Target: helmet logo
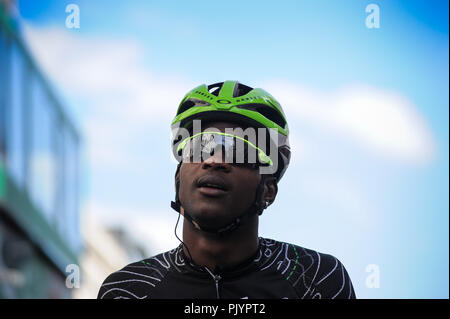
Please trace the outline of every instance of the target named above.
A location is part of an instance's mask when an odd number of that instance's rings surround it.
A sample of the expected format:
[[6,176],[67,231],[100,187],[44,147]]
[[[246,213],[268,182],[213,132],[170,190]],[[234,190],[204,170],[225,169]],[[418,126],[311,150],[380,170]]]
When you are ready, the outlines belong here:
[[233,105],[232,105],[231,101],[224,99],[220,99],[216,101],[219,105],[215,104],[217,105],[217,108],[221,109],[226,110],[230,109]]
[[231,101],[223,99],[219,99],[218,101],[217,99],[217,103],[222,104],[230,104],[231,102]]

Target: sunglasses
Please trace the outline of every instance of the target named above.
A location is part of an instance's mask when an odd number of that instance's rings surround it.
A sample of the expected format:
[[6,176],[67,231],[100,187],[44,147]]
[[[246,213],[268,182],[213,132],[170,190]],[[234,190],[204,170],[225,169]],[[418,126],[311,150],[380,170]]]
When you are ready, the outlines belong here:
[[249,141],[241,137],[232,134],[220,132],[200,132],[184,140],[178,145],[177,150],[178,155],[182,157],[183,161],[199,163],[218,153],[225,156],[225,162],[237,165],[249,166],[255,168],[261,166],[271,166],[273,163],[269,156],[261,149]]

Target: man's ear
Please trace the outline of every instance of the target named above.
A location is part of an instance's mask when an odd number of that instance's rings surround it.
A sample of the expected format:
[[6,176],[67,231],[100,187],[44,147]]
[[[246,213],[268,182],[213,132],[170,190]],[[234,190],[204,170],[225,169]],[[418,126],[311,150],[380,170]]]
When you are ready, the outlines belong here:
[[277,182],[276,178],[272,176],[269,176],[265,178],[264,185],[264,190],[263,195],[262,197],[263,201],[268,202],[268,205],[272,204],[275,200],[278,190]]

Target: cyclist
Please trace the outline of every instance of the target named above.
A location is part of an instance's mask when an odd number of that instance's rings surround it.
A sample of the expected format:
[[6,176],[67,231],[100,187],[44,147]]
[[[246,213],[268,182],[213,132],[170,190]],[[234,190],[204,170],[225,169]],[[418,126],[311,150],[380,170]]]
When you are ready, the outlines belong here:
[[305,298],[356,298],[350,278],[342,263],[333,256],[295,245],[258,236],[259,215],[275,200],[278,190],[278,183],[289,165],[290,151],[288,139],[289,131],[285,115],[279,103],[266,91],[244,85],[236,81],[226,81],[207,86],[202,84],[189,92],[182,100],[172,124],[172,143],[173,153],[179,162],[175,175],[175,200],[171,204],[172,208],[185,218],[181,243],[178,247],[159,255],[130,264],[108,276],[99,290],[98,298]]

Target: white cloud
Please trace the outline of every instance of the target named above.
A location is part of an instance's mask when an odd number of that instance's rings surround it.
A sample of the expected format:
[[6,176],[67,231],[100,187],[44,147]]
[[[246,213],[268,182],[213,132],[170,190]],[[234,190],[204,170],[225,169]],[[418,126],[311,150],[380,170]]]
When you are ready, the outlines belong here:
[[126,39],[107,38],[98,36],[82,36],[57,27],[37,28],[25,26],[25,36],[34,53],[45,69],[65,91],[72,95],[85,97],[92,102],[97,110],[113,112],[123,120],[129,120],[136,124],[160,121],[162,117],[168,121],[173,116],[180,99],[192,85],[185,79],[169,75],[157,76],[151,73],[144,65],[144,50],[138,42]]
[[57,27],[37,28],[25,25],[24,29],[27,42],[43,67],[62,90],[71,102],[82,101],[83,105],[73,105],[80,114],[84,136],[86,136],[87,150],[91,165],[114,168],[135,166],[132,149],[145,138],[144,133],[157,135],[161,138],[161,127],[167,127],[166,134],[169,141],[169,124],[175,113],[177,105],[186,92],[195,85],[179,77],[167,75],[157,76],[151,73],[145,65],[143,49],[137,41],[93,36],[83,36]]
[[272,81],[264,85],[280,102],[284,108],[292,128],[296,125],[322,131],[333,139],[335,134],[346,136],[374,154],[405,163],[420,164],[425,164],[433,159],[435,151],[435,144],[430,131],[425,120],[414,105],[406,98],[394,92],[361,85],[350,86],[330,93],[322,92],[292,83],[281,81]]
[[[174,233],[177,217],[176,213],[170,210],[164,211],[155,211],[150,208],[147,210],[140,208],[120,207],[93,201],[84,205],[83,214],[87,220],[92,219],[102,224],[106,227],[119,227],[125,231],[138,243],[144,247],[153,255],[170,250],[178,246],[180,243],[176,238]],[[180,218],[177,235],[181,237],[181,230],[183,226],[183,218]]]

